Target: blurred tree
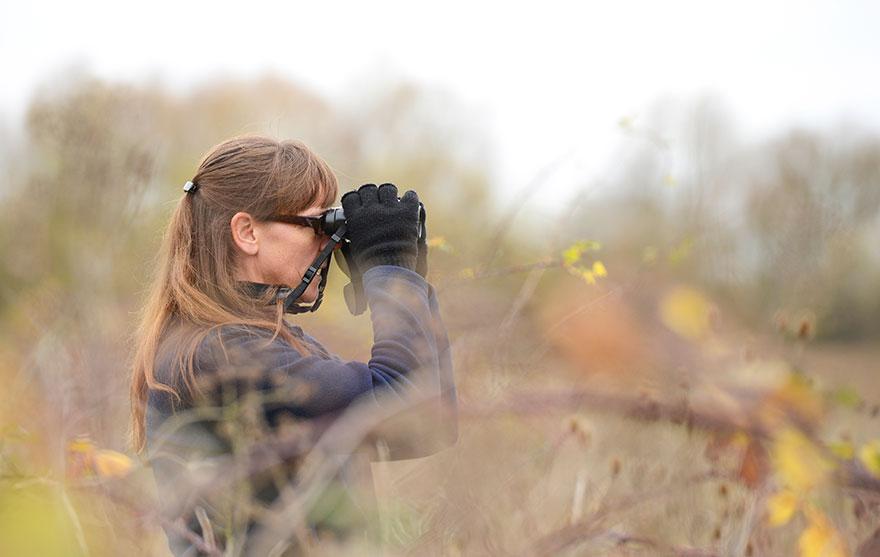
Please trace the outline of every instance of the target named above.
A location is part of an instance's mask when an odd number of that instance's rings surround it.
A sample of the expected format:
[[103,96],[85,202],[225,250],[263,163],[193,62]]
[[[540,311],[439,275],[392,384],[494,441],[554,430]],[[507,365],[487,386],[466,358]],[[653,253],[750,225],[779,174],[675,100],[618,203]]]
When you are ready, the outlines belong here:
[[871,286],[879,281],[880,255],[875,242],[880,213],[880,138],[847,127],[827,133],[796,131],[758,145],[741,146],[723,106],[704,98],[688,109],[670,101],[659,103],[644,121],[628,120],[621,124],[629,139],[620,150],[622,165],[608,171],[607,195],[591,201],[573,220],[578,236],[603,240],[617,268],[642,268],[648,260],[669,279],[698,283],[728,302],[724,305],[756,325],[767,325],[776,309],[812,309],[818,316],[820,338],[855,339],[880,333],[880,292]]
[[780,306],[807,306],[817,310],[826,327],[819,334],[839,338],[854,338],[868,332],[877,333],[880,329],[876,327],[880,297],[875,288],[866,287],[865,282],[876,284],[878,279],[878,253],[873,242],[864,242],[876,227],[880,206],[880,140],[844,130],[839,137],[824,137],[805,131],[796,131],[764,147],[753,180],[746,188],[749,230],[758,249],[756,280],[759,288],[754,299],[757,303],[774,303]]

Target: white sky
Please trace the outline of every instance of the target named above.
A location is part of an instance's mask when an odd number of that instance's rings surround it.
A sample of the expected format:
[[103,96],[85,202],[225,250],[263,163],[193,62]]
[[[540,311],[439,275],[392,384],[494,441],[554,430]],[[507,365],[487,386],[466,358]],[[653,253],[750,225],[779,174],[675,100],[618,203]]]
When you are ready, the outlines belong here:
[[449,90],[483,116],[493,142],[498,182],[513,190],[524,186],[541,168],[574,148],[583,168],[599,171],[621,135],[616,124],[621,117],[638,115],[660,96],[689,99],[706,92],[717,94],[732,111],[739,129],[746,135],[762,136],[792,124],[825,125],[847,119],[880,131],[880,1],[777,2],[746,0],[714,2],[696,0],[571,2],[548,0],[533,3],[460,1],[426,3],[413,1],[303,2],[157,0],[135,3],[114,0],[44,1],[2,0],[0,7],[0,117],[15,123],[35,86],[61,68],[81,63],[103,78],[131,80],[159,79],[180,89],[219,74],[255,76],[271,70],[334,97],[351,96],[359,86],[375,87],[374,76],[400,75]]

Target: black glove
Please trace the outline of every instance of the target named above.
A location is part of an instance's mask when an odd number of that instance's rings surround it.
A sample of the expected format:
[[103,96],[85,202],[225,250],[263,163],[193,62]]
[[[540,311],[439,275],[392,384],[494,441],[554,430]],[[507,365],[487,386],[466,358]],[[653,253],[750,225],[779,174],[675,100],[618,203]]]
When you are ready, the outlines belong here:
[[351,244],[351,253],[359,270],[362,274],[374,266],[383,265],[395,265],[415,271],[418,254],[419,203],[417,194],[413,191],[407,191],[402,198],[398,199],[396,186],[386,183],[377,188],[374,184],[363,184],[358,190],[346,193],[341,200],[347,224],[347,237]]

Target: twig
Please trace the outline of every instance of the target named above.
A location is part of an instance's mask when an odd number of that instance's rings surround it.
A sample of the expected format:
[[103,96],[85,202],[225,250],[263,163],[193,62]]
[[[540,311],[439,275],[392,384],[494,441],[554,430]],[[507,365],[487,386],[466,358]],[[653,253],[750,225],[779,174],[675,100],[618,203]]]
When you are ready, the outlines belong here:
[[570,524],[576,524],[581,520],[583,515],[584,499],[586,488],[587,479],[586,476],[586,469],[580,469],[577,474],[572,504],[572,510]]
[[210,550],[216,550],[217,547],[214,535],[213,527],[204,508],[198,505],[195,510],[195,515],[202,531],[205,544]]
[[85,535],[81,523],[71,502],[63,486],[59,485],[59,490],[64,508],[73,525],[74,529],[75,537],[83,555],[89,556],[88,546],[85,539]]
[[541,267],[532,269],[521,288],[508,314],[500,326],[500,330],[502,334],[507,334],[512,327],[520,313],[534,293],[546,269]]
[[759,488],[748,499],[744,519],[743,517],[741,528],[730,538],[728,546],[729,550],[726,554],[732,557],[739,557],[745,555],[749,540],[760,516],[759,511],[765,509],[765,502],[769,491],[769,487],[766,482],[762,482]]
[[449,275],[439,278],[435,286],[437,293],[446,292],[449,288],[458,286],[463,283],[470,282],[481,279],[498,277],[511,275],[539,269],[561,268],[565,265],[562,259],[548,258],[542,260],[501,267],[479,269],[474,271],[473,274],[466,277],[460,275]]
[[[549,409],[560,412],[568,412],[588,410],[615,414],[638,420],[650,422],[666,422],[716,433],[730,433],[743,432],[760,441],[767,442],[772,441],[774,433],[758,420],[744,414],[725,413],[718,408],[696,408],[686,401],[670,403],[643,396],[622,395],[582,389],[574,391],[548,391],[540,393],[515,393],[502,402],[491,405],[471,405],[460,407],[459,416],[477,418],[492,417],[502,414],[533,415],[545,416]],[[851,489],[880,494],[880,478],[875,477],[856,461],[842,461],[835,478],[839,485]],[[794,419],[791,424],[812,439],[816,440],[815,435],[806,424]]]
[[760,424],[752,422],[743,416],[725,415],[715,408],[705,410],[696,408],[686,401],[671,403],[656,400],[645,395],[635,396],[581,389],[577,390],[549,390],[537,393],[514,393],[504,401],[493,405],[469,405],[459,409],[462,417],[489,417],[507,413],[521,415],[546,414],[548,409],[564,412],[588,409],[592,411],[607,412],[645,421],[665,421],[693,428],[725,433],[743,431],[760,439],[769,439],[770,431]]

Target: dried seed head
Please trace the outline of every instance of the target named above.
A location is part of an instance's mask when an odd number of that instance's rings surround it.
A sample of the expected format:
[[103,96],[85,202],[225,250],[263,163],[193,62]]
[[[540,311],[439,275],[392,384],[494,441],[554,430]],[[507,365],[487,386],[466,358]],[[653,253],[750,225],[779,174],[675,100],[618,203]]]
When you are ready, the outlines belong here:
[[796,321],[796,328],[794,332],[797,339],[802,341],[811,340],[816,335],[816,316],[814,312],[804,309],[799,312]]
[[611,463],[611,472],[612,478],[616,478],[620,474],[622,466],[621,461],[616,456]]
[[587,421],[582,416],[574,415],[567,418],[566,425],[567,432],[575,437],[581,445],[582,445],[586,448],[590,446],[591,440],[591,430]]

